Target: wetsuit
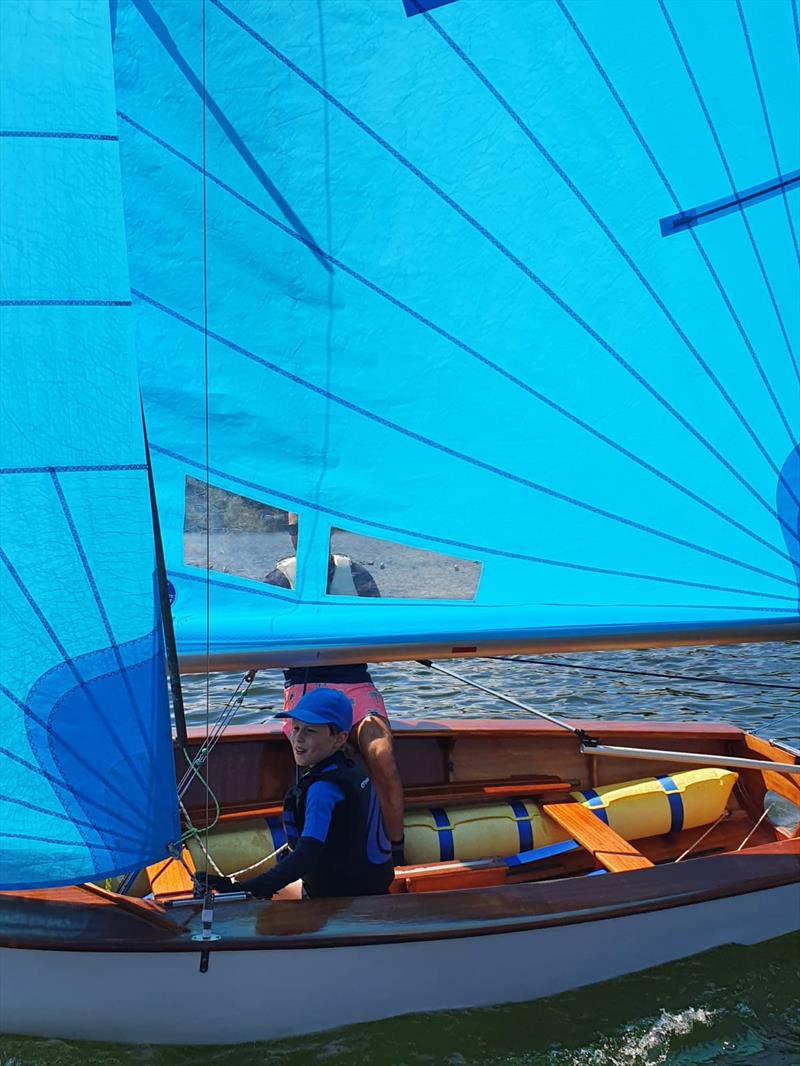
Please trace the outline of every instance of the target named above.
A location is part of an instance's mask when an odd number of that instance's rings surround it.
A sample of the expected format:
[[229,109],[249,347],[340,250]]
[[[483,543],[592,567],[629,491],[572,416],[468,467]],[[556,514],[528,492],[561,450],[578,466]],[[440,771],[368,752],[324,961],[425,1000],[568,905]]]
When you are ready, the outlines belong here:
[[338,752],[307,771],[284,798],[284,826],[291,851],[269,872],[240,885],[260,898],[270,898],[276,891],[301,878],[306,894],[313,898],[379,894],[387,892],[394,876],[390,846],[383,825],[378,801],[370,781],[351,759]]

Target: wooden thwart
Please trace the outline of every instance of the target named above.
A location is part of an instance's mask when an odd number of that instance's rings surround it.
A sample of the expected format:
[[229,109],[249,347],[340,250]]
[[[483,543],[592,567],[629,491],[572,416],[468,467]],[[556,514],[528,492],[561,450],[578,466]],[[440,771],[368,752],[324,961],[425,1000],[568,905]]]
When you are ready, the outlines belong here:
[[543,811],[556,822],[576,841],[595,858],[597,862],[611,872],[622,872],[650,867],[654,865],[631,844],[579,803],[543,803]]
[[[157,900],[167,899],[184,896],[192,893],[194,887],[191,879],[184,866],[172,857],[147,867],[146,871],[153,894]],[[194,863],[188,849],[183,848],[183,859],[190,870],[195,871]]]

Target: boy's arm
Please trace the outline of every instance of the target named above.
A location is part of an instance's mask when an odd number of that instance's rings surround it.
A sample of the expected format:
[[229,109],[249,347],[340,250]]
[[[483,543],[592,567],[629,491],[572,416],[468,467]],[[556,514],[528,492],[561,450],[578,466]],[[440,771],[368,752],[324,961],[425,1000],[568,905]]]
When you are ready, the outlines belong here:
[[262,876],[241,882],[240,886],[259,898],[268,899],[283,887],[307,875],[320,861],[335,805],[344,799],[344,793],[338,785],[324,781],[316,781],[309,789],[306,801],[306,813],[303,833],[294,850],[275,867]]

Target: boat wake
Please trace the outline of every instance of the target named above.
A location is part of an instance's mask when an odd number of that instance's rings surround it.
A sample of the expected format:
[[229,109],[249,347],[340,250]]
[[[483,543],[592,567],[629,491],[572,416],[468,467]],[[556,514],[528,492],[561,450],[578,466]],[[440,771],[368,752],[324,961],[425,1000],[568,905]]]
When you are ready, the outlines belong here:
[[[624,1027],[622,1034],[614,1034],[588,1046],[563,1052],[555,1052],[551,1060],[552,1066],[655,1066],[659,1064],[675,1062],[676,1044],[701,1026],[711,1026],[719,1012],[705,1007],[691,1007],[681,1011],[673,1012],[663,1010],[655,1021],[645,1020]],[[698,1047],[694,1045],[692,1063],[698,1063],[703,1060],[697,1058]]]

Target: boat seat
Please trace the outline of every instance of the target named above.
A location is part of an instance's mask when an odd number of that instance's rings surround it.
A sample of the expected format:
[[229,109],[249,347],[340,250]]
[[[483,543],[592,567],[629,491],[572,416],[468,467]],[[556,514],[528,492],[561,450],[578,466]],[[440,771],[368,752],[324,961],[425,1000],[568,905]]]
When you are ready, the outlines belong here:
[[596,862],[610,872],[622,872],[650,867],[655,865],[632,845],[588,809],[581,804],[574,802],[564,803],[545,803],[542,808],[545,813],[556,822],[578,843],[593,856]]

